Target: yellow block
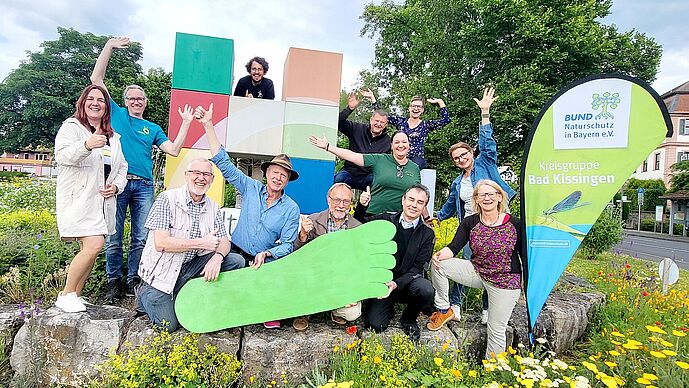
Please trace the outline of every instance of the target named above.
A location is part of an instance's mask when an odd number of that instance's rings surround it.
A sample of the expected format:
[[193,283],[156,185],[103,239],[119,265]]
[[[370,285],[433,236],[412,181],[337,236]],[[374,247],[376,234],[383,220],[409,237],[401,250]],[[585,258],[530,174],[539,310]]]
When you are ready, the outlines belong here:
[[[168,154],[166,156],[166,161],[164,185],[166,189],[171,189],[178,188],[186,184],[185,177],[185,171],[189,163],[193,160],[199,158],[209,158],[212,156],[208,150],[190,149],[182,148],[178,157],[174,157]],[[207,196],[216,202],[222,207],[224,200],[224,185],[225,181],[219,169],[213,166],[214,178],[210,188],[207,193]]]

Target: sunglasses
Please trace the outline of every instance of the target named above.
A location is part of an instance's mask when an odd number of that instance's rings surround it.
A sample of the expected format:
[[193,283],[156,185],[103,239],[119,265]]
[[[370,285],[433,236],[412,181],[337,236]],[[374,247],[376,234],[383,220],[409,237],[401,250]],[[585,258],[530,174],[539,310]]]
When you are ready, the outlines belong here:
[[403,168],[405,167],[399,165],[396,167],[397,171],[396,174],[397,178],[403,178],[404,174]]

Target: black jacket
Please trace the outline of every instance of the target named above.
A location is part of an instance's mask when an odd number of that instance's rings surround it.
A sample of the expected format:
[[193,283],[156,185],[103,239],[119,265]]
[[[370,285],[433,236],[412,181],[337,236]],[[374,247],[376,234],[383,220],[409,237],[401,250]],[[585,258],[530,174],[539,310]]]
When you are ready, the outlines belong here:
[[[393,270],[393,279],[399,289],[406,287],[412,280],[419,277],[423,277],[426,266],[430,261],[432,256],[435,240],[435,232],[420,219],[409,240],[406,252],[399,252],[395,254],[396,264]],[[367,208],[358,203],[354,216],[355,218],[363,223],[375,220],[386,220],[393,223],[397,228],[402,212],[390,213],[384,213],[368,217],[365,214]]]
[[[370,124],[359,123],[346,120],[353,111],[346,106],[339,114],[338,131],[345,135],[349,140],[349,150],[362,154],[366,154],[389,153],[391,149],[391,138],[385,131],[376,137],[372,137]],[[346,160],[343,168],[356,178],[361,178],[371,173],[370,169],[358,166]]]

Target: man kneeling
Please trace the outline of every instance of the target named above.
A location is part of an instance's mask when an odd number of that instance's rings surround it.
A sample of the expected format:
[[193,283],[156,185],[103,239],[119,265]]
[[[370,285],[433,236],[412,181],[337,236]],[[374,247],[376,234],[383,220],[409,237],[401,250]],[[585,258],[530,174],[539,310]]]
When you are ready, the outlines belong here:
[[230,242],[227,236],[218,204],[206,196],[214,177],[211,162],[206,159],[196,159],[189,163],[185,172],[186,185],[177,189],[167,190],[158,196],[149,214],[145,225],[150,231],[142,254],[140,267],[138,273],[143,282],[137,292],[137,309],[146,313],[154,325],[172,332],[178,328],[179,324],[174,309],[174,298],[187,281],[195,277],[203,276],[206,281],[215,281],[218,277],[219,272],[227,271],[244,267],[244,260],[233,255],[227,256],[230,249]]

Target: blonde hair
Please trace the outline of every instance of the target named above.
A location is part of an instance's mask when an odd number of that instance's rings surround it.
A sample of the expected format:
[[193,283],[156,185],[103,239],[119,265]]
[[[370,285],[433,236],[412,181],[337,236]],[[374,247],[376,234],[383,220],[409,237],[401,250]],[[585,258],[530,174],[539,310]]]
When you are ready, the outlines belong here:
[[477,182],[474,188],[472,196],[472,207],[474,211],[480,215],[482,214],[482,210],[478,203],[478,189],[482,186],[489,186],[495,189],[496,191],[501,197],[498,202],[498,206],[497,209],[499,213],[505,212],[506,208],[506,201],[507,195],[505,191],[495,182],[491,180],[487,179],[482,179]]

